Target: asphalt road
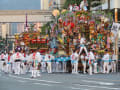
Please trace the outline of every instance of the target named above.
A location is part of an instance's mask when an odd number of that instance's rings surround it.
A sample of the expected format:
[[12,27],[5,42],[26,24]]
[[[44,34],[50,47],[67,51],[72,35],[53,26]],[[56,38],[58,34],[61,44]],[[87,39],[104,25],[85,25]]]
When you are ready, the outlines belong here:
[[5,74],[2,72],[0,72],[0,90],[120,90],[120,73],[108,74],[98,74],[90,76],[91,75],[85,74],[87,75],[79,74],[73,74],[61,73],[51,74],[43,73],[42,72],[41,77],[34,78],[30,78],[30,74],[24,75],[19,75],[19,76],[11,74]]

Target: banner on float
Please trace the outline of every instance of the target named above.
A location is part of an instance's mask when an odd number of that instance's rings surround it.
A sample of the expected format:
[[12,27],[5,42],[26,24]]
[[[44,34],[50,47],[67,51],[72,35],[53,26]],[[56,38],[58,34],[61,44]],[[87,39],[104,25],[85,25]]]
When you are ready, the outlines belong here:
[[120,24],[118,23],[113,22],[113,23],[111,30],[112,34],[113,33],[115,39],[118,34],[118,32],[120,29]]

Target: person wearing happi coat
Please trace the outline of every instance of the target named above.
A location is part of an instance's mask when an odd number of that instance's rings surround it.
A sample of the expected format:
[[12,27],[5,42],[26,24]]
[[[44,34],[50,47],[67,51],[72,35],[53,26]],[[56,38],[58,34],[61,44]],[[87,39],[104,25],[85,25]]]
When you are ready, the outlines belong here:
[[116,66],[117,60],[117,56],[114,52],[113,50],[112,55],[112,63],[111,61],[112,68],[112,72],[116,72]]
[[1,68],[0,69],[5,72],[6,64],[5,60],[6,62],[6,56],[3,51],[0,56],[1,64],[0,62],[1,66],[0,64]]
[[31,54],[30,54],[29,58],[32,63],[32,73],[31,78],[33,78],[41,76],[38,69],[38,65],[41,61],[41,56],[38,52],[37,54],[37,50],[33,50],[35,51]]
[[84,55],[86,54],[84,53],[80,56],[81,62],[82,60],[83,69],[83,73],[86,74],[86,64],[88,57]]
[[7,56],[5,57],[7,57],[6,62],[6,73],[11,73],[12,69],[11,66],[12,62],[12,58],[10,57],[12,57],[12,53],[9,52]]
[[83,0],[80,4],[80,10],[88,11],[87,10],[88,3],[87,0]]
[[85,52],[87,56],[88,54],[87,49],[85,45],[86,41],[85,37],[83,37],[85,36],[81,37],[80,42],[80,47],[79,56],[84,49]]
[[110,56],[107,50],[106,50],[104,55],[102,59],[104,63],[103,66],[103,73],[109,73],[109,64]]
[[20,49],[18,47],[15,51],[15,52],[12,57],[12,58],[14,62],[14,71],[16,75],[20,75],[21,71],[20,73],[21,68],[20,67],[21,63],[24,59],[24,58],[23,54],[22,54]]
[[72,66],[74,67],[72,71],[72,73],[76,73],[77,75],[78,71],[78,65],[79,57],[78,50],[74,51],[70,57],[71,57],[72,63],[73,65]]
[[95,63],[93,63],[95,59],[94,53],[93,53],[91,49],[90,52],[88,54],[88,60],[89,70],[89,74],[92,75],[93,73],[92,74],[93,70],[93,64]]
[[69,11],[72,12],[73,11],[73,7],[70,3],[69,7]]
[[52,73],[52,60],[54,60],[54,56],[52,54],[46,53],[45,58],[46,63],[47,61],[47,69],[48,73]]
[[99,57],[97,53],[95,51],[94,56],[95,56],[94,65],[94,73],[99,73],[97,71],[97,67],[98,63],[97,62]]

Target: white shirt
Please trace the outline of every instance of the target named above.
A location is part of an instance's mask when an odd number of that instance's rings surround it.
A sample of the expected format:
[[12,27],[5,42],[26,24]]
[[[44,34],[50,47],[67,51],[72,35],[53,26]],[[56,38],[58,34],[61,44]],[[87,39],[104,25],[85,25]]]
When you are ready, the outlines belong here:
[[84,60],[85,56],[83,55],[81,55],[80,59],[81,57],[81,60]]
[[87,2],[82,1],[80,5],[81,10],[83,8],[85,7],[83,6],[88,6],[88,2],[86,1]]
[[117,57],[114,53],[112,56],[112,60],[117,60],[117,58],[115,57]]
[[79,58],[79,54],[77,54],[76,52],[71,55],[71,60],[77,60],[78,62]]
[[14,53],[12,57],[13,61],[15,61],[17,59],[24,60],[24,58],[23,54],[19,53],[21,52],[17,52],[15,53]]
[[90,60],[92,60],[90,59],[95,60],[95,56],[94,56],[93,52],[90,51],[88,55],[88,59]]
[[71,11],[72,13],[73,8],[71,4],[69,7],[70,12]]
[[109,62],[110,56],[108,53],[104,55],[102,59],[103,60],[108,60]]
[[36,53],[32,53],[32,55],[31,53],[29,57],[30,61],[37,60],[39,61],[37,62],[41,62],[42,58],[42,56],[40,54]]
[[4,61],[6,57],[5,54],[2,53],[0,56],[0,59],[4,59]]
[[85,38],[81,38],[80,40],[80,44],[84,44],[85,42]]
[[54,56],[50,54],[46,54],[45,57],[45,61],[54,60]]

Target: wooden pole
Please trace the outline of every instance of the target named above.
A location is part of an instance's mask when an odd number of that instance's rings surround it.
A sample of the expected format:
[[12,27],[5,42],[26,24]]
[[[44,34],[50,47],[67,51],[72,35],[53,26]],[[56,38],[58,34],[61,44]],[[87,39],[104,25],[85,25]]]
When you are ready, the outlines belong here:
[[[117,73],[118,71],[118,33],[115,39],[115,53],[117,61]],[[115,8],[115,20],[116,24],[118,21],[118,10],[119,9]]]

